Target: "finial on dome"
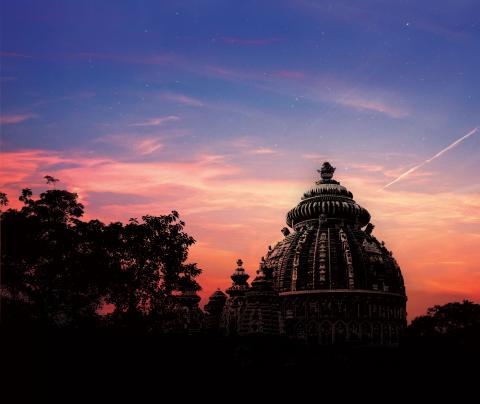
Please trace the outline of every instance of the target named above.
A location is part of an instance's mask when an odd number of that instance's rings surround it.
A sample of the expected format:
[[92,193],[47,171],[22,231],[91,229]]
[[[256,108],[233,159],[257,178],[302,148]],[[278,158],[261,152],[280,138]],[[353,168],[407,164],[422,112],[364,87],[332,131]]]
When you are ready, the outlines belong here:
[[324,162],[320,170],[317,170],[321,175],[322,180],[329,180],[333,177],[334,171],[337,169],[328,162]]
[[324,162],[322,165],[321,169],[316,171],[321,174],[321,180],[317,181],[316,182],[317,185],[324,184],[338,184],[340,183],[332,179],[334,172],[336,168],[332,166],[329,162]]

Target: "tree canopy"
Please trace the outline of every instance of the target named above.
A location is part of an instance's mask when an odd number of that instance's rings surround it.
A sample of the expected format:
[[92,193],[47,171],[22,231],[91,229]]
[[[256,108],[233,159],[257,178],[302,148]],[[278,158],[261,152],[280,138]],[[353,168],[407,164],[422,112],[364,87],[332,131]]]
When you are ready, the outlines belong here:
[[[2,324],[36,324],[49,327],[74,327],[122,324],[127,326],[134,318],[137,325],[154,317],[160,324],[170,297],[178,292],[201,289],[195,279],[201,272],[196,263],[186,263],[189,249],[196,241],[183,230],[185,225],[176,211],[160,216],[145,215],[140,220],[132,219],[126,224],[118,222],[105,224],[98,220],[83,221],[84,207],[78,200],[77,194],[64,190],[50,189],[34,198],[31,189],[25,188],[18,199],[24,204],[20,209],[9,208],[1,213],[1,267]],[[3,192],[0,196],[3,207],[9,203],[7,197]],[[105,307],[110,307],[111,314],[105,315]]]
[[427,344],[457,346],[478,346],[478,341],[480,338],[480,305],[467,300],[460,302],[453,302],[442,305],[436,305],[428,309],[426,315],[420,316],[414,319],[407,329],[407,336],[410,340],[417,341],[422,341]]

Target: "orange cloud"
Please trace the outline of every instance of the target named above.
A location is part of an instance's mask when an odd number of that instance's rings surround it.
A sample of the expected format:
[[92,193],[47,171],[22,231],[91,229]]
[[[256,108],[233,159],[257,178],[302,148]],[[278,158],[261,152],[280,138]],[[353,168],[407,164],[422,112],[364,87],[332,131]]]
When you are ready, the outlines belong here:
[[[2,153],[1,167],[2,191],[16,195],[22,186],[46,187],[42,178],[47,173],[59,178],[63,186],[78,193],[87,208],[87,218],[97,217],[104,221],[122,220],[147,214],[161,214],[177,209],[187,224],[187,230],[199,241],[191,250],[190,259],[197,262],[205,271],[201,278],[203,302],[217,287],[226,288],[237,258],[243,258],[249,273],[253,276],[261,256],[265,254],[268,247],[280,239],[286,212],[295,205],[314,178],[285,180],[281,173],[274,178],[259,174],[254,165],[249,167],[233,162],[226,156],[205,153],[192,156],[186,161],[124,161],[112,158],[93,158],[88,155],[35,150]],[[395,170],[373,162],[349,162],[348,166],[356,169],[336,173],[336,177],[353,192],[355,199],[371,212],[376,227],[374,232],[394,253],[403,271],[409,297],[408,308],[410,318],[423,313],[432,304],[460,298],[480,299],[479,249],[480,233],[480,193],[455,191],[433,192],[378,190],[380,186],[394,176]]]

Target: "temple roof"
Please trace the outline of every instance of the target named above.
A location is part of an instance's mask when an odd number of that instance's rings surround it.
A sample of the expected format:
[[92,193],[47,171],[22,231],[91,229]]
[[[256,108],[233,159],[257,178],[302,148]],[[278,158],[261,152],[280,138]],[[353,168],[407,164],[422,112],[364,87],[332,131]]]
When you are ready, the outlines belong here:
[[275,288],[278,292],[287,292],[325,290],[366,290],[401,294],[405,293],[402,275],[398,266],[390,251],[372,235],[373,226],[370,222],[370,213],[354,201],[352,193],[333,178],[335,168],[326,161],[319,171],[321,177],[311,189],[305,192],[298,205],[287,213],[287,224],[295,230],[291,233],[284,228],[282,232],[284,237],[273,249],[269,249],[264,266],[273,269],[273,280]]
[[333,179],[333,174],[335,169],[330,163],[324,162],[320,170],[316,170],[321,174],[321,179],[315,183],[316,185],[304,193],[299,204],[288,212],[286,222],[288,226],[293,227],[303,222],[314,219],[317,220],[323,214],[325,218],[346,220],[352,222],[357,223],[361,226],[365,226],[370,220],[370,216],[369,212],[354,201],[352,193],[349,191],[337,181]]

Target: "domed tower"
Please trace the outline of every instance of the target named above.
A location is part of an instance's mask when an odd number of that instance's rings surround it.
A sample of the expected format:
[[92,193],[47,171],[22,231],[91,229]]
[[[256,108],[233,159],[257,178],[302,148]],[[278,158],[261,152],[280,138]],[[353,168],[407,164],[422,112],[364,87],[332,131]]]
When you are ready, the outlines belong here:
[[263,257],[256,277],[252,282],[251,287],[246,294],[246,305],[240,318],[239,327],[239,335],[279,335],[281,332],[281,318],[278,293],[274,290],[273,285],[272,272],[265,264]]
[[326,161],[319,171],[321,178],[312,189],[305,192],[298,205],[288,212],[286,223],[294,230],[291,234],[287,227],[281,230],[285,237],[273,249],[269,249],[265,264],[273,270],[274,287],[280,296],[282,315],[284,319],[287,334],[294,337],[316,341],[326,344],[344,342],[358,342],[389,345],[397,343],[399,332],[406,326],[406,298],[404,284],[400,269],[391,252],[371,234],[374,226],[370,223],[370,213],[354,201],[352,193],[332,177],[335,169]]
[[222,315],[227,297],[220,289],[217,289],[209,298],[208,302],[204,308],[206,312],[206,327],[207,331],[212,333],[216,333],[220,330],[221,326],[221,321]]
[[202,330],[204,321],[204,315],[198,304],[201,299],[197,294],[195,290],[188,289],[183,291],[179,296],[175,296],[176,304],[177,319],[179,326],[176,331],[183,331],[192,334],[198,333]]
[[226,292],[229,296],[224,307],[222,319],[222,327],[227,335],[234,335],[238,334],[238,326],[241,315],[245,307],[246,299],[246,294],[250,287],[247,282],[249,276],[243,267],[243,261],[239,258],[237,261],[237,267],[231,277],[232,281],[233,281],[232,286],[227,289]]

